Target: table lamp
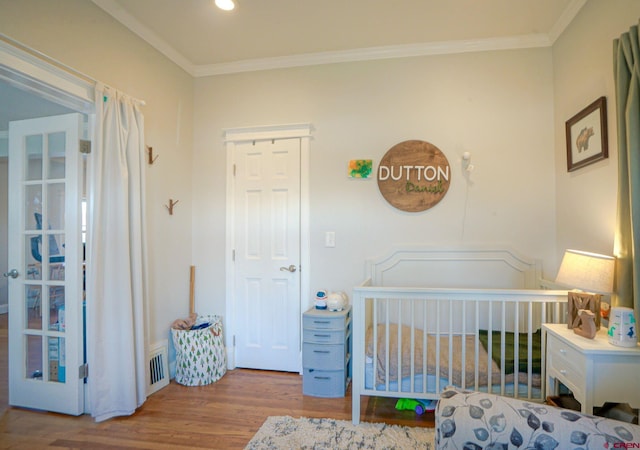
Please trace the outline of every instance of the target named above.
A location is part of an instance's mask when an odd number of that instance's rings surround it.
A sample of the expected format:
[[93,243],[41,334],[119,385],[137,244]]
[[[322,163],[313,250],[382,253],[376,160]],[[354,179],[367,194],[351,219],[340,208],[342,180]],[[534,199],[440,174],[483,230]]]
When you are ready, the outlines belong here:
[[565,253],[556,278],[556,282],[573,290],[568,292],[568,305],[567,322],[569,330],[578,327],[581,321],[578,310],[591,310],[595,316],[596,329],[600,328],[601,319],[600,311],[602,294],[609,294],[613,291],[614,257],[569,249]]

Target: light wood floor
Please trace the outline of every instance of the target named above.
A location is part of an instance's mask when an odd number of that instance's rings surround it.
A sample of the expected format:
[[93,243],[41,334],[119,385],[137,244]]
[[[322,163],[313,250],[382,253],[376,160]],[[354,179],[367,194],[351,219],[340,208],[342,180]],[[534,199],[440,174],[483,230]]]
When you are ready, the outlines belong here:
[[[351,392],[344,398],[326,399],[302,395],[302,377],[296,374],[240,369],[228,372],[219,382],[203,387],[186,387],[173,383],[150,396],[144,405],[132,416],[96,423],[88,416],[74,417],[22,409],[8,406],[7,367],[7,314],[0,315],[0,449],[40,449],[45,447],[79,449],[178,449],[195,448],[218,449],[243,449],[268,416],[281,415],[313,417],[327,417],[346,420],[351,420]],[[395,411],[395,400],[380,398],[363,399],[361,420],[368,422],[384,422],[404,425],[433,427],[433,413],[418,416],[410,411]]]

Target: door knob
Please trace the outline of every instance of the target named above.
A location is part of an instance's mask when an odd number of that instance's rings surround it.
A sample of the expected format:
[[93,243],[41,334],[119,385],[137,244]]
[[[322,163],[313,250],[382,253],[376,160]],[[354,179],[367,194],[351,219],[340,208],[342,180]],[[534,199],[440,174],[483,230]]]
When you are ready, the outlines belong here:
[[280,267],[280,271],[288,271],[293,273],[294,272],[297,270],[295,265],[291,265],[287,267]]
[[11,270],[3,273],[3,276],[7,278],[10,277],[15,279],[16,278],[19,276],[17,269],[13,269]]

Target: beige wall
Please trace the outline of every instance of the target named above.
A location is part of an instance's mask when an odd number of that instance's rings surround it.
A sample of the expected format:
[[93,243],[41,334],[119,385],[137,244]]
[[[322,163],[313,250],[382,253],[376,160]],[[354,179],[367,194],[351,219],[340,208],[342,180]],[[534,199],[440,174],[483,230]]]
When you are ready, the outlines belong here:
[[[616,111],[613,75],[613,39],[618,37],[633,25],[637,25],[640,17],[640,3],[636,0],[590,0],[572,23],[556,42],[553,48],[555,131],[555,157],[557,242],[558,262],[565,248],[574,248],[612,255],[616,215],[617,189],[617,160]],[[574,172],[567,172],[566,163],[565,122],[593,101],[603,95],[607,98],[609,142],[609,158]]]
[[[146,141],[160,157],[147,171],[147,190],[151,273],[151,339],[165,338],[170,321],[187,313],[189,264],[198,265],[196,293],[199,311],[224,314],[225,296],[224,260],[225,230],[225,154],[222,130],[232,127],[312,122],[310,195],[311,227],[311,289],[348,289],[364,277],[364,260],[385,253],[394,245],[505,245],[543,260],[545,276],[553,278],[563,249],[570,246],[611,254],[615,216],[616,153],[615,146],[611,40],[640,18],[640,3],[634,0],[590,0],[552,49],[532,49],[411,58],[307,67],[193,79],[87,0],[0,0],[0,31],[80,71],[146,101]],[[346,167],[349,158],[373,158],[376,165],[391,146],[405,139],[424,139],[438,146],[449,159],[453,172],[451,188],[442,202],[429,211],[411,215],[391,208],[380,196],[375,181],[347,180]],[[610,159],[571,174],[565,172],[564,121],[603,93],[609,98]],[[471,152],[475,171],[466,179],[459,160],[464,151]],[[336,231],[336,248],[324,248],[324,231]],[[169,198],[180,200],[172,217],[164,207]]]
[[[223,136],[224,128],[306,122],[312,123],[310,192],[311,254],[311,289],[349,290],[364,278],[364,260],[387,253],[394,245],[507,245],[524,254],[539,258],[553,266],[555,253],[555,210],[553,132],[553,84],[550,48],[358,62],[240,74],[196,79],[194,158],[194,258],[206,274],[199,286],[216,311],[224,311],[224,293],[225,155]],[[389,148],[406,139],[421,139],[435,144],[446,154],[452,169],[451,187],[445,198],[433,209],[420,213],[405,213],[390,207],[380,195],[375,180],[357,181],[346,178],[347,162],[354,158],[373,158],[375,167]],[[469,150],[475,169],[467,181],[461,169],[461,155]],[[324,231],[336,232],[336,248],[324,248]]]
[[[169,324],[178,317],[184,317],[188,311],[189,267],[191,263],[192,192],[191,179],[192,162],[193,80],[190,76],[89,1],[81,0],[0,0],[0,32],[77,70],[146,102],[143,112],[145,117],[146,141],[159,156],[155,164],[147,167],[147,205],[150,275],[150,334],[152,342],[161,338],[167,338]],[[168,215],[165,205],[171,198],[180,200],[172,216]]]

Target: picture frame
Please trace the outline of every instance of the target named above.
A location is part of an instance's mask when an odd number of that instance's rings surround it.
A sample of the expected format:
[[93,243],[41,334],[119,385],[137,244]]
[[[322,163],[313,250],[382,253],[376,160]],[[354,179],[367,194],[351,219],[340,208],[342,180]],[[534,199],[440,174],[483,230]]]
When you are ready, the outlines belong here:
[[574,171],[598,161],[608,158],[607,110],[606,107],[606,97],[602,96],[582,110],[570,119],[566,121],[566,127],[567,167],[568,172]]

